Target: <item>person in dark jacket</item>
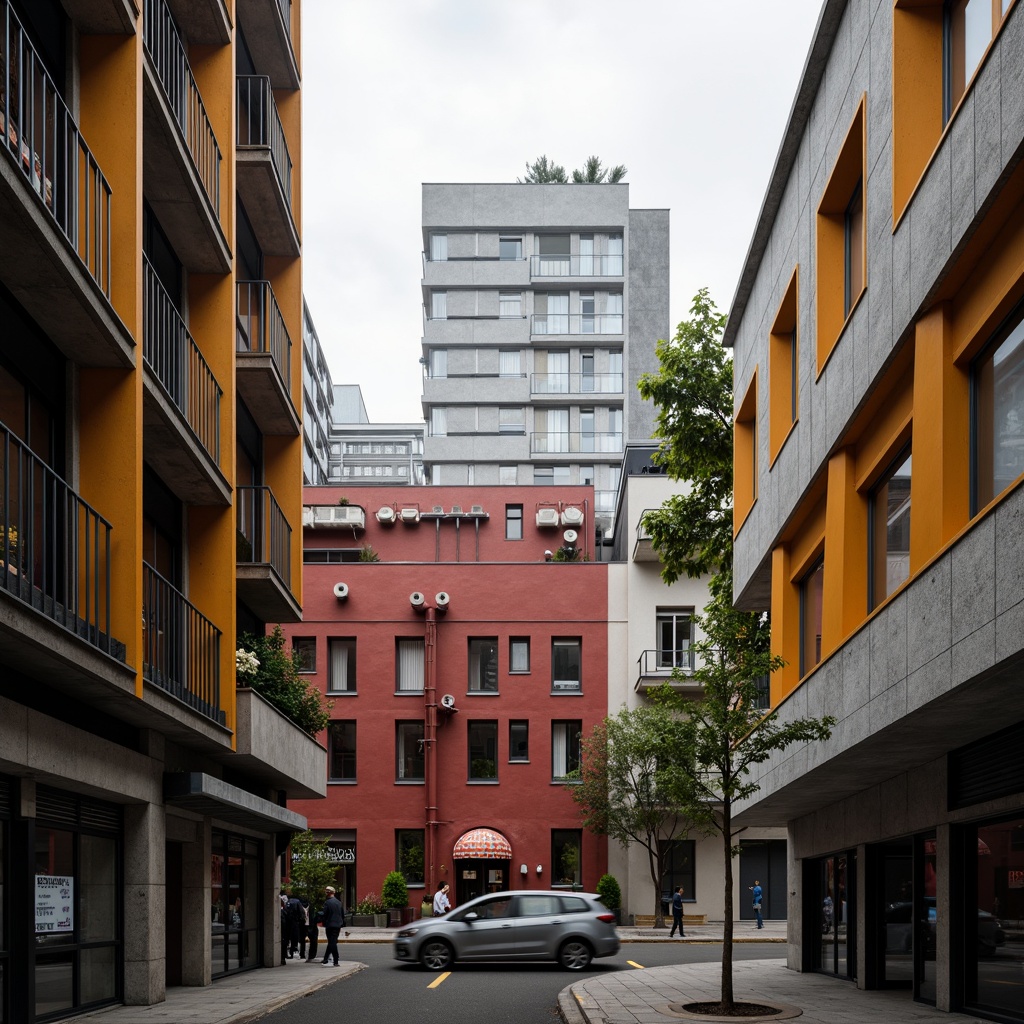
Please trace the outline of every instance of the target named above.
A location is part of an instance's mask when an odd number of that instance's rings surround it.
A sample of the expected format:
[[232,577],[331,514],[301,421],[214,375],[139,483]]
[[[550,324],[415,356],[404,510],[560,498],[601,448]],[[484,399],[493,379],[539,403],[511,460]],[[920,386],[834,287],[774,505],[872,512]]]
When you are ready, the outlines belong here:
[[673,935],[678,927],[680,938],[684,937],[683,922],[683,897],[684,889],[680,885],[672,896],[672,909],[673,921],[672,928],[670,932],[670,939]]
[[327,944],[322,966],[339,966],[340,958],[337,942],[341,930],[345,924],[345,915],[344,908],[341,902],[336,896],[336,889],[332,886],[326,886],[326,893],[327,897],[323,909],[323,921]]
[[292,959],[298,951],[302,931],[304,927],[305,915],[300,900],[289,891],[287,901],[285,905],[285,916],[287,928],[287,958]]
[[319,941],[319,930],[323,920],[323,910],[314,911],[311,905],[308,911],[308,924],[307,928],[308,950],[308,954],[307,963],[311,963],[316,960]]

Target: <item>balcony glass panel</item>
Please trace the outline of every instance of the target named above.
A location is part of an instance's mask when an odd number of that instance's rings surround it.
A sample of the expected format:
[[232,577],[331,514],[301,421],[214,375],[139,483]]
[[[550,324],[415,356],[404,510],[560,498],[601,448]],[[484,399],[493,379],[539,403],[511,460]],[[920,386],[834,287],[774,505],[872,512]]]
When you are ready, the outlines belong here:
[[547,255],[531,255],[531,278],[560,277],[623,277],[623,257],[622,253],[612,254],[602,254],[583,253],[577,254]]
[[552,313],[533,315],[531,330],[534,335],[552,335],[619,334],[623,333],[623,313],[584,314]]
[[51,218],[70,243],[84,267],[108,299],[110,294],[110,187],[72,117],[7,0],[0,0],[0,132],[6,153],[31,186]]

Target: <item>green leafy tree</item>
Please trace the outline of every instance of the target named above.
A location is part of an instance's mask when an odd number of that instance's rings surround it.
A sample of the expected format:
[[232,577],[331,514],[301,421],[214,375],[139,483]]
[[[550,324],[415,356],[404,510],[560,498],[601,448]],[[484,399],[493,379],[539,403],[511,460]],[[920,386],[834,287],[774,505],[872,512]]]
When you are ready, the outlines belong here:
[[627,168],[621,164],[611,168],[604,168],[599,156],[589,156],[583,168],[574,170],[572,176],[573,183],[595,184],[606,183],[617,183],[623,179],[627,172]]
[[684,490],[644,519],[662,563],[662,577],[668,584],[685,575],[693,579],[711,573],[709,603],[697,621],[704,635],[695,645],[698,666],[691,678],[702,685],[703,699],[687,702],[666,685],[654,694],[655,703],[682,715],[681,764],[694,773],[682,807],[706,830],[720,834],[723,854],[725,927],[722,965],[721,1012],[735,1014],[732,971],[733,905],[733,860],[739,851],[734,841],[733,806],[758,791],[749,769],[793,743],[827,739],[836,720],[806,718],[781,724],[776,713],[759,709],[758,679],[767,677],[784,663],[771,653],[769,622],[764,613],[738,611],[733,605],[732,487],[733,419],[732,364],[720,341],[725,320],[704,288],[693,299],[690,319],[681,323],[672,342],[658,341],[659,372],[641,377],[639,393],[659,406],[656,435],[662,439],[657,459],[672,477],[685,482]]
[[383,902],[387,908],[403,908],[408,906],[408,887],[403,874],[398,871],[391,871],[384,878],[381,895]]
[[299,898],[309,900],[310,921],[315,920],[315,914],[321,910],[326,897],[324,888],[334,882],[336,869],[331,857],[329,838],[317,839],[310,830],[294,835],[291,841],[292,862],[290,879],[292,893]]
[[247,683],[300,728],[314,737],[328,725],[331,705],[315,687],[308,684],[299,674],[301,659],[297,652],[285,649],[285,639],[279,624],[269,635],[242,634],[239,638],[239,648],[255,655],[259,663],[254,675],[246,679]]
[[668,867],[667,853],[671,841],[686,838],[694,822],[684,808],[695,806],[704,813],[693,796],[694,772],[687,767],[686,737],[680,717],[663,704],[651,703],[632,709],[624,708],[595,727],[591,735],[583,740],[581,764],[568,788],[580,812],[584,827],[595,834],[608,836],[627,848],[635,842],[646,851],[653,892],[655,927],[664,927],[661,894]]
[[548,161],[547,155],[542,155],[530,163],[526,162],[526,177],[517,180],[518,183],[568,183],[565,168]]

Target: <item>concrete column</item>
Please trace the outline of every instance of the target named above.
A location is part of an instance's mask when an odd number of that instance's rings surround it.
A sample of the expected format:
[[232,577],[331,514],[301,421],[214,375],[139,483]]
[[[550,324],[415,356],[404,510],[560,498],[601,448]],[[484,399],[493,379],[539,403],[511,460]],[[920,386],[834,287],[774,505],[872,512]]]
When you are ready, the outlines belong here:
[[[866,987],[867,959],[867,940],[865,923],[867,919],[866,909],[868,900],[867,871],[867,846],[862,844],[856,847],[857,864],[856,875],[856,948],[855,953],[856,959],[857,987],[862,990]],[[851,955],[849,949],[847,955]]]
[[264,967],[281,966],[281,920],[279,896],[282,882],[281,865],[281,857],[277,854],[276,837],[272,836],[264,842],[263,869],[263,882],[261,890],[263,895],[263,917],[264,923],[262,961]]
[[[941,824],[936,827],[936,950],[935,968],[936,990],[936,1009],[951,1011],[951,949],[952,945],[950,924],[951,904],[951,829],[949,824]],[[964,885],[962,878],[958,884]]]
[[803,861],[796,856],[798,840],[794,822],[789,822],[787,830],[787,878],[788,882],[787,901],[787,965],[790,969],[798,972],[803,970],[803,917]]
[[129,1005],[149,1005],[165,999],[165,940],[164,903],[165,813],[162,804],[128,804],[125,809],[124,865],[125,870],[124,975],[124,1002]]
[[212,983],[211,951],[211,861],[212,829],[209,817],[196,823],[195,842],[183,843],[182,886],[181,900],[182,908],[182,984],[188,986],[204,986]]

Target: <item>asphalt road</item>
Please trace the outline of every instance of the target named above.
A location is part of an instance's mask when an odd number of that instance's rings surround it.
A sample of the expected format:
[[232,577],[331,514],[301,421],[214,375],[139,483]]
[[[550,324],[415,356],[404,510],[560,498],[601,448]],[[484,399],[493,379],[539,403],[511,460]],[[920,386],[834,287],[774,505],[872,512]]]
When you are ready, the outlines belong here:
[[[616,957],[594,960],[585,975],[547,964],[480,964],[458,965],[448,974],[432,974],[414,966],[392,960],[390,944],[346,944],[342,951],[344,959],[362,961],[368,968],[353,976],[314,993],[262,1019],[267,1024],[331,1024],[336,1021],[348,1024],[553,1024],[558,1020],[557,995],[564,987],[585,976],[680,963],[719,962],[721,954],[721,944],[627,943]],[[734,959],[765,959],[785,954],[782,945],[751,944],[734,946]],[[307,970],[325,970],[316,965]]]

